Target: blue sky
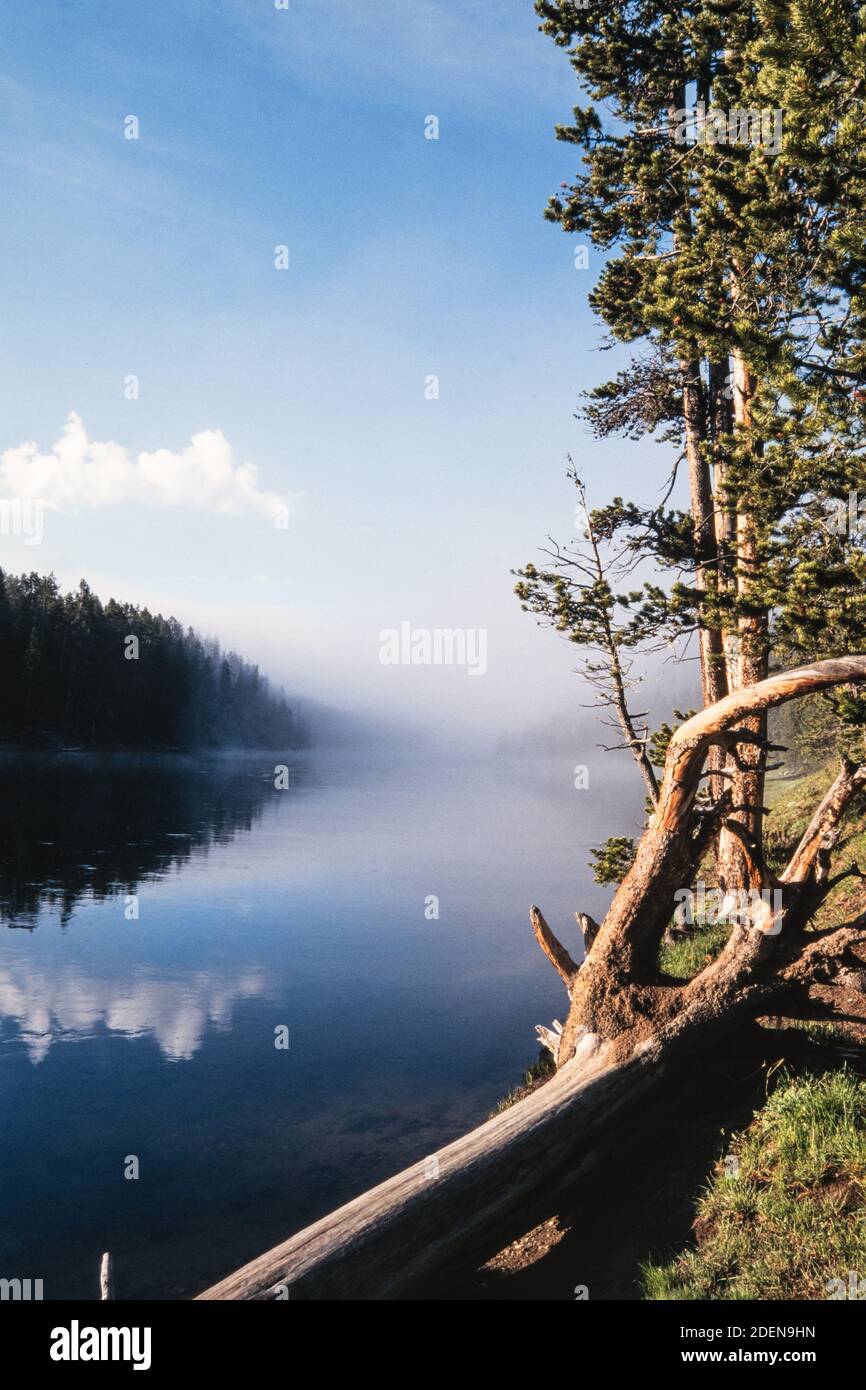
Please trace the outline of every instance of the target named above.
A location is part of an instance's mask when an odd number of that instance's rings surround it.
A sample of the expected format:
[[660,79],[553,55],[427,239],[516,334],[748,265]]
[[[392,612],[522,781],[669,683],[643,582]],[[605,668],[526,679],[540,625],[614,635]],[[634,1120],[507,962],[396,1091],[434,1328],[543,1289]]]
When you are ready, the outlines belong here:
[[[574,499],[564,474],[570,449],[599,504],[615,491],[654,500],[668,462],[659,451],[591,440],[573,417],[580,393],[616,367],[584,302],[600,263],[576,271],[573,241],[541,217],[548,195],[575,170],[575,152],[552,137],[578,95],[565,54],[539,33],[530,0],[477,8],[456,0],[294,0],[284,12],[270,0],[18,2],[0,12],[3,201],[0,258],[5,330],[0,341],[0,496],[35,476],[52,501],[41,546],[0,538],[4,568],[54,570],[66,586],[86,576],[98,593],[149,604],[234,645],[290,687],[340,704],[479,729],[535,722],[580,696],[569,673],[574,653],[518,610],[508,569],[533,556],[546,534],[571,535]],[[407,620],[416,625],[488,629],[490,670],[482,681],[454,669],[382,667],[377,634]],[[274,498],[291,508],[288,530],[273,527]],[[289,270],[274,269],[276,245],[289,247]],[[72,411],[77,418],[63,452],[54,450]],[[439,400],[425,400],[424,380],[439,376]],[[439,117],[440,139],[423,138],[428,115]],[[123,137],[128,115],[139,119],[139,139]],[[126,399],[125,380],[139,377],[139,399]]]

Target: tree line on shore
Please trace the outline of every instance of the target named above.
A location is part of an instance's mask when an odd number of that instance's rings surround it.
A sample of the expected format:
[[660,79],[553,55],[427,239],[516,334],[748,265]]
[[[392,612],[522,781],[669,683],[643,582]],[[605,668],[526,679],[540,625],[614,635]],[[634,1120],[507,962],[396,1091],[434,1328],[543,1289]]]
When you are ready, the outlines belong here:
[[76,744],[91,747],[180,748],[239,746],[295,748],[306,744],[306,735],[282,691],[276,690],[254,665],[176,621],[113,598],[103,604],[83,579],[75,591],[63,594],[55,576],[33,573],[16,576],[0,571],[0,739],[8,743]]

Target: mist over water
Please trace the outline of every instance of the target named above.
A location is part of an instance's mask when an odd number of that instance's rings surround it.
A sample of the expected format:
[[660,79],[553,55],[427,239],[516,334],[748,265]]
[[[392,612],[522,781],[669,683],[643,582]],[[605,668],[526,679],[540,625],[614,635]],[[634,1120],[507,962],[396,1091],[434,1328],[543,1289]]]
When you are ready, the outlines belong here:
[[[406,1164],[432,1153],[483,1118],[537,1054],[533,1026],[563,1015],[565,993],[531,938],[527,906],[536,900],[565,942],[577,953],[576,908],[601,915],[611,894],[591,881],[588,847],[638,826],[642,798],[632,767],[618,758],[590,757],[590,789],[574,788],[575,756],[440,756],[386,741],[381,748],[291,756],[287,791],[274,789],[274,755],[253,753],[208,758],[27,755],[0,759],[0,823],[5,847],[0,874],[0,1066],[7,1120],[0,1135],[0,1273],[45,1278],[45,1297],[94,1297],[100,1251],[115,1253],[119,1297],[188,1295]],[[129,1155],[139,1159],[138,1180],[122,1175]],[[288,1051],[274,1046],[279,1028],[289,1029]]]

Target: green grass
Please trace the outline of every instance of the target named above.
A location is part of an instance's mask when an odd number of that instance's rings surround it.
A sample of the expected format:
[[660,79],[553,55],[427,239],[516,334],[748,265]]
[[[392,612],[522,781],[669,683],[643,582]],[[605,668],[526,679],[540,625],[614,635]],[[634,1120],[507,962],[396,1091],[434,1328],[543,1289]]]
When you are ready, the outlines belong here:
[[770,813],[766,818],[764,828],[764,847],[768,862],[777,871],[783,868],[792,851],[808,824],[815,809],[836,775],[837,768],[830,764],[814,773],[793,778],[776,778],[771,775],[767,780],[764,799]]
[[856,1271],[866,1287],[866,1081],[845,1070],[817,1076],[785,1077],[749,1127],[731,1141],[699,1206],[694,1227],[698,1246],[665,1263],[642,1266],[644,1297],[655,1300],[827,1299],[830,1295],[829,1282]]
[[[694,1226],[696,1246],[666,1263],[647,1263],[643,1268],[644,1297],[663,1300],[827,1299],[833,1290],[830,1280],[846,1280],[853,1269],[866,1292],[866,1081],[851,1072],[840,1070],[784,1078],[747,1130],[730,1141],[697,1208]],[[772,811],[764,826],[767,858],[776,873],[784,866],[837,770],[830,765],[812,774],[768,781],[766,800]],[[729,928],[711,925],[660,950],[659,964],[664,973],[679,979],[691,978],[723,947]],[[814,926],[834,926],[866,909],[865,885],[853,878],[842,883],[815,919]],[[857,862],[866,871],[866,818],[861,804],[853,808],[834,855],[833,872]],[[843,1026],[824,1023],[784,1023],[805,1032],[813,1043],[833,1048],[863,1041]],[[710,882],[709,860],[702,871]]]
[[522,1085],[513,1088],[498,1102],[496,1107],[490,1114],[490,1118],[505,1111],[532,1091],[544,1080],[553,1075],[556,1069],[551,1053],[546,1049],[542,1048],[537,1059],[525,1072]]
[[674,942],[662,944],[659,955],[659,967],[666,974],[676,979],[685,980],[691,979],[707,964],[719,954],[730,933],[730,925],[704,925],[692,934]]

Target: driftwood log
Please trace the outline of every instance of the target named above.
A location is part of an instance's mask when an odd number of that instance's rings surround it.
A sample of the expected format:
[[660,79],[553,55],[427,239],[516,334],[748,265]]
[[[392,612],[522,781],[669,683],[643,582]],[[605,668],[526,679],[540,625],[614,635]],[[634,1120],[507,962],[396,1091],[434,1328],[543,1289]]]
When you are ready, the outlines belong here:
[[[774,876],[767,867],[752,808],[734,806],[729,789],[711,797],[701,788],[710,755],[714,786],[721,786],[719,751],[735,763],[743,746],[766,757],[766,740],[755,732],[755,716],[806,694],[866,680],[866,655],[824,661],[777,675],[726,697],[685,722],[671,738],[657,807],[601,926],[579,912],[585,956],[578,965],[535,906],[530,914],[534,936],[566,988],[569,1006],[565,1023],[537,1030],[557,1060],[556,1075],[532,1094],[427,1160],[418,1163],[297,1234],[198,1296],[203,1299],[396,1298],[453,1267],[483,1260],[528,1228],[536,1212],[548,1211],[559,1187],[593,1168],[614,1131],[620,1144],[632,1108],[667,1076],[670,1062],[693,1057],[760,1016],[866,1021],[866,918],[818,932],[810,923],[835,886],[857,868],[834,874],[831,862],[848,808],[866,784],[866,766],[845,761],[782,872]],[[730,934],[720,955],[686,983],[665,977],[659,967],[659,946],[673,915],[677,892],[692,885],[708,848],[722,829],[742,846],[742,878],[722,885],[733,907]]]
[[392,1299],[407,1295],[444,1270],[475,1267],[525,1229],[525,1210],[533,1211],[541,1193],[544,1200],[537,1219],[543,1218],[564,1174],[579,1179],[600,1157],[595,1137],[657,1080],[649,1063],[637,1058],[630,1066],[610,1068],[598,1053],[574,1058],[537,1091],[427,1159],[407,1169],[295,1235],[199,1295],[200,1299]]

